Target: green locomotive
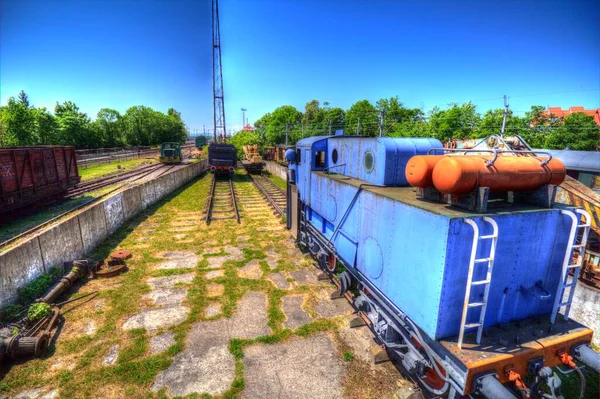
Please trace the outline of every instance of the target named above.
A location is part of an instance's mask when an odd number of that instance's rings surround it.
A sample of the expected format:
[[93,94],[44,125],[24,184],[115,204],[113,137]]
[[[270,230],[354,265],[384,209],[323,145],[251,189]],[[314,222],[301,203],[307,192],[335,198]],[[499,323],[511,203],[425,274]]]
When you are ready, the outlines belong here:
[[198,149],[202,150],[203,147],[207,145],[208,142],[207,137],[208,136],[201,135],[202,136],[197,136],[195,139],[195,145]]
[[177,164],[182,161],[181,152],[181,144],[177,142],[166,142],[161,144],[160,157],[159,159],[161,163],[168,164]]

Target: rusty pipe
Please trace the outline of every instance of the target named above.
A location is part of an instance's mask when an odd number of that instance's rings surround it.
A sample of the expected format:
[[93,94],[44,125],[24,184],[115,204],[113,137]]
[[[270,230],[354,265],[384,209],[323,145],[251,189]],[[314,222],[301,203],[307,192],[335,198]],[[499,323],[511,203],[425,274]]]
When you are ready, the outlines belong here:
[[62,277],[58,283],[46,293],[43,297],[39,298],[36,302],[43,302],[49,304],[51,304],[72,286],[74,282],[87,275],[89,271],[88,266],[88,262],[85,260],[74,260],[72,268],[69,273]]

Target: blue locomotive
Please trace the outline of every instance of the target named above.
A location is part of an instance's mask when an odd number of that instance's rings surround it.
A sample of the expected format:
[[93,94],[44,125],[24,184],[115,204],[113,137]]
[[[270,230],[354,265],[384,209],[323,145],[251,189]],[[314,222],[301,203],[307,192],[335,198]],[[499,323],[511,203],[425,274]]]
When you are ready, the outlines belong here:
[[[567,274],[581,266],[579,252],[589,233],[589,215],[586,223],[584,211],[572,208],[558,209],[553,204],[556,180],[565,175],[562,164],[526,151],[511,151],[505,147],[447,153],[438,140],[426,138],[374,138],[343,136],[305,138],[285,154],[288,161],[288,225],[299,244],[310,251],[324,271],[329,272],[343,294],[352,299],[356,309],[388,351],[429,395],[454,398],[469,395],[491,398],[540,397],[542,387],[559,398],[560,380],[551,368],[560,364],[574,365],[573,357],[600,371],[600,356],[589,347],[593,330],[567,318],[578,276],[571,281]],[[411,187],[409,183],[419,157],[423,157],[423,187]],[[509,189],[516,180],[514,172],[538,184],[527,188]],[[452,171],[452,162],[476,163],[482,171],[464,170]],[[493,186],[464,189],[466,180],[501,182]],[[449,194],[436,189],[448,184],[448,178],[459,180],[452,183],[463,191]],[[526,387],[525,377],[535,380],[533,387]]]

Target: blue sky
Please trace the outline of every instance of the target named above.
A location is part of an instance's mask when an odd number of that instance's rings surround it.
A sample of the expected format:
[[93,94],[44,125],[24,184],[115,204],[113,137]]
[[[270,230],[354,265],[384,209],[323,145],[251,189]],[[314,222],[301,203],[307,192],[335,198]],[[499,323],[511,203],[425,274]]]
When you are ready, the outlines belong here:
[[[344,108],[361,99],[371,100],[398,95],[407,106],[428,108],[473,100],[481,111],[502,106],[502,94],[510,95],[511,108],[522,115],[532,105],[600,107],[600,0],[549,1],[464,1],[220,0],[220,9],[227,126],[234,127],[242,124],[240,107],[247,107],[250,123],[279,105],[290,104],[303,111],[305,103],[314,98]],[[93,118],[101,107],[111,107],[123,112],[130,106],[143,104],[165,112],[170,106],[178,110],[192,130],[212,127],[211,2],[204,0],[96,0],[78,1],[38,0],[0,0],[0,103],[24,89],[34,105],[53,108],[56,101],[73,100]]]

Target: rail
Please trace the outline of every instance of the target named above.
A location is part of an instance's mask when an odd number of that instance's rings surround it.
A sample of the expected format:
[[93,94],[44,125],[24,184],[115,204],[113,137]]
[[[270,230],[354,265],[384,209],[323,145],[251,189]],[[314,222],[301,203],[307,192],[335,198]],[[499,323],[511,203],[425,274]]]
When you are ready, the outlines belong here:
[[248,173],[248,175],[253,183],[258,189],[265,199],[279,216],[285,216],[287,211],[286,206],[287,202],[286,195],[275,183],[271,182],[268,178],[261,175],[254,176]]
[[[240,223],[240,216],[236,198],[234,184],[232,178],[230,177],[226,180],[219,180],[215,174],[213,174],[211,185],[207,201],[205,221],[208,226],[214,220],[220,220],[233,219]],[[224,215],[221,216],[215,216],[215,213]]]

